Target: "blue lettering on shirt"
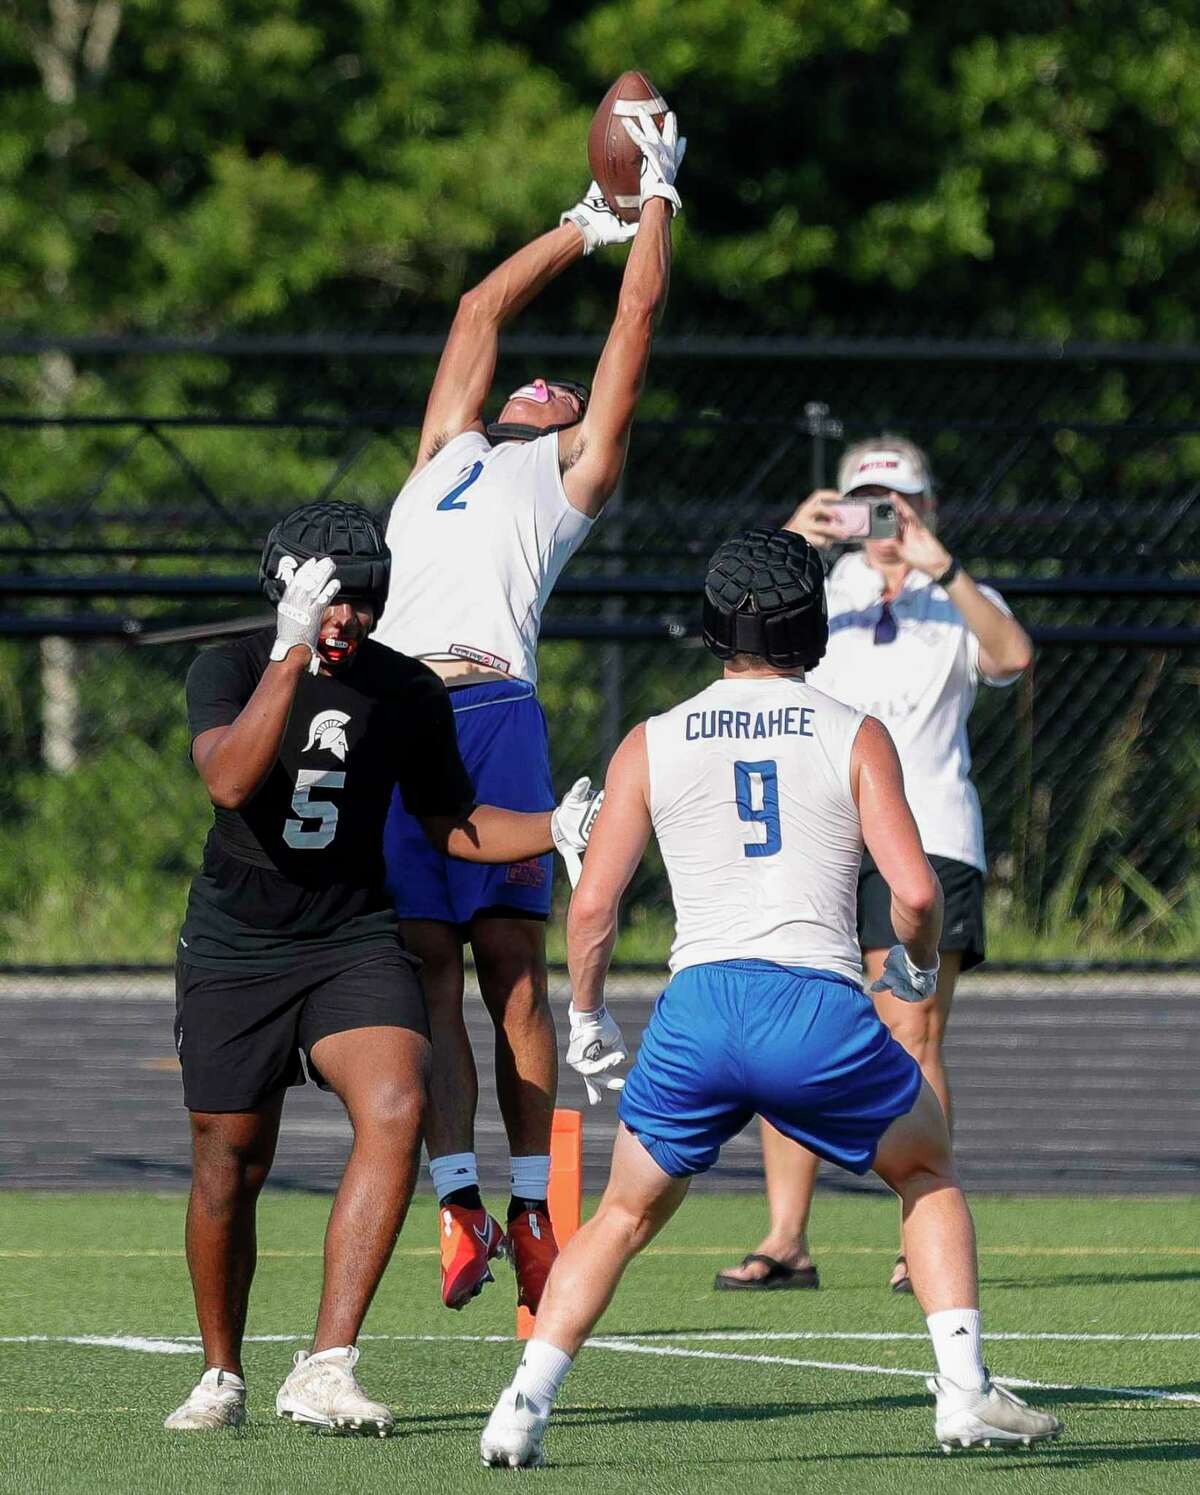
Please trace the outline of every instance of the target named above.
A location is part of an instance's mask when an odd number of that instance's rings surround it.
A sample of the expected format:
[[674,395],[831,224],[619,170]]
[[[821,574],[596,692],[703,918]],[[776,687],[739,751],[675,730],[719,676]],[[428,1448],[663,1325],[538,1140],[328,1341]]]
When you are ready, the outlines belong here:
[[748,739],[762,739],[781,736],[812,737],[814,733],[811,724],[815,708],[795,706],[768,712],[713,710],[688,713],[685,719],[685,740],[690,741],[715,738]]

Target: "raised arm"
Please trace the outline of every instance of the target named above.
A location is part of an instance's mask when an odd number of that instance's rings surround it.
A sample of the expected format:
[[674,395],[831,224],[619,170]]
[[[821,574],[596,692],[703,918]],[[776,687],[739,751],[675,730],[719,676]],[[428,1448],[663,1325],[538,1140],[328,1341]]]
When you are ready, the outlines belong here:
[[569,221],[539,236],[507,259],[460,300],[429,395],[413,471],[417,471],[449,440],[469,429],[483,430],[482,411],[494,378],[500,329],[550,282],[585,253],[581,231]]
[[565,491],[570,504],[591,518],[599,514],[617,486],[626,460],[630,430],[645,378],[653,334],[667,301],[671,259],[671,219],[680,201],[672,184],[687,142],[678,139],[674,114],[667,115],[661,137],[647,114],[634,135],[643,151],[641,220],[626,264],[615,318],[598,364],[587,412],[581,424],[560,434],[560,453]]
[[191,757],[213,804],[224,809],[239,810],[258,790],[277,760],[297,688],[309,668],[309,654],[295,647],[281,660],[269,662],[253,693],[233,723],[201,731],[192,742]]
[[[979,671],[986,679],[1003,681],[1024,671],[1032,661],[1032,642],[1015,617],[994,602],[959,565],[953,576],[942,585],[979,643]],[[954,558],[907,501],[897,495],[896,502],[903,520],[900,554],[905,561],[935,579],[942,577],[951,566]]]
[[606,780],[605,800],[592,832],[578,887],[572,896],[567,919],[567,955],[572,991],[572,1004],[578,1013],[594,1012],[602,1006],[605,981],[617,935],[617,915],[620,901],[645,851],[651,831],[648,765],[644,723],[630,731],[611,760]]
[[891,892],[891,919],[898,938],[915,966],[928,970],[938,964],[938,943],[942,930],[943,898],[941,888],[924,852],[917,827],[905,795],[902,770],[892,739],[883,724],[867,715],[859,728],[851,754],[851,787],[858,806],[865,844]]
[[[276,636],[266,668],[251,695],[232,720],[197,732],[192,743],[192,759],[215,806],[239,810],[259,788],[276,762],[297,688],[305,673],[317,669],[316,651],[324,612],[336,597],[340,584],[334,577],[335,562],[332,558],[310,559],[299,565],[289,556],[280,565],[278,577],[287,580],[276,612]],[[218,655],[196,666],[204,675],[221,666]],[[212,680],[195,686],[199,696],[212,696]],[[202,712],[216,704],[210,699],[198,703]],[[193,685],[191,673],[188,686],[190,715]],[[234,703],[226,698],[224,705],[228,710]]]

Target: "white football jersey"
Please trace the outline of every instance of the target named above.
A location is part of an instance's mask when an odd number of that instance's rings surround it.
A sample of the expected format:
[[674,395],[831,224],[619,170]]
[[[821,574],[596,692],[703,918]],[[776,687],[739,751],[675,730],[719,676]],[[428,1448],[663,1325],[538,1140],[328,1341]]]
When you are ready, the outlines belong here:
[[[893,642],[876,644],[873,636],[882,611],[883,577],[856,551],[839,559],[826,583],[830,633],[827,654],[810,676],[818,689],[881,720],[893,737],[904,773],[907,795],[926,853],[954,859],[986,872],[983,824],[979,797],[970,776],[971,758],[967,724],[979,682],[1001,687],[1015,682],[1019,673],[990,679],[979,670],[979,642],[946,592],[921,572],[910,572],[891,608],[896,627]],[[1010,611],[999,594],[987,587],[981,589],[1002,612]]]
[[417,658],[465,659],[536,684],[536,654],[542,611],[563,567],[588,534],[594,522],[569,504],[563,487],[556,432],[530,442],[507,441],[493,447],[485,434],[466,432],[451,440],[406,483],[393,505],[386,532],[393,560],[388,601],[374,637],[393,648]]
[[857,882],[864,839],[850,781],[851,750],[864,714],[836,701],[799,679],[724,679],[646,724],[651,819],[669,877],[676,916],[676,933],[669,962],[672,972],[707,962],[754,959],[831,971],[861,983],[861,955],[856,929]]

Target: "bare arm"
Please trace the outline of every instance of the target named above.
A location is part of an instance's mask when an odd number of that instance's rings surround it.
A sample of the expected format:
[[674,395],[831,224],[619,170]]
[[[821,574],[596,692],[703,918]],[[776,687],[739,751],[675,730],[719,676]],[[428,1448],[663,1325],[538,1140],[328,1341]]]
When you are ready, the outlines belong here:
[[550,829],[551,812],[528,813],[508,810],[488,805],[478,805],[459,818],[448,816],[423,816],[420,821],[426,835],[439,852],[463,860],[487,864],[501,864],[524,861],[553,851],[554,844]]
[[965,570],[960,569],[957,575],[946,587],[947,594],[955,604],[969,628],[979,641],[979,670],[984,676],[996,678],[1025,671],[1032,659],[1032,641],[1016,619],[997,606],[978,586]]
[[[984,676],[999,677],[1022,672],[1032,660],[1032,641],[1019,623],[984,594],[964,569],[960,569],[957,575],[946,587],[947,594],[958,609],[968,627],[979,641],[979,669]],[[908,502],[894,494],[903,522],[900,552],[906,562],[935,579],[950,566],[952,557],[933,532],[924,524]]]
[[859,728],[851,754],[851,785],[860,816],[865,844],[891,891],[891,919],[898,938],[916,966],[927,969],[936,965],[943,918],[943,892],[924,852],[917,827],[905,795],[901,765],[888,730],[874,718],[867,715]]
[[429,394],[413,472],[422,467],[447,441],[469,429],[482,429],[482,411],[494,377],[500,329],[549,283],[583,254],[583,239],[579,229],[568,222],[540,236],[501,263],[482,282],[462,296]]
[[572,506],[592,518],[599,514],[615,490],[625,464],[630,430],[643,386],[654,330],[664,310],[669,287],[672,207],[660,197],[646,202],[626,265],[615,318],[600,358],[586,415],[580,425],[559,434],[564,490]]
[[270,661],[246,705],[231,725],[215,727],[199,734],[192,743],[192,758],[213,803],[221,808],[239,810],[261,786],[277,759],[297,688],[308,668],[312,652],[304,645],[292,648],[282,661]]
[[644,724],[640,724],[629,733],[611,760],[606,779],[606,796],[590,838],[581,876],[570,903],[567,922],[567,955],[572,991],[572,1004],[577,1012],[594,1012],[603,1004],[605,981],[617,935],[617,915],[620,901],[645,851],[651,831],[648,765]]

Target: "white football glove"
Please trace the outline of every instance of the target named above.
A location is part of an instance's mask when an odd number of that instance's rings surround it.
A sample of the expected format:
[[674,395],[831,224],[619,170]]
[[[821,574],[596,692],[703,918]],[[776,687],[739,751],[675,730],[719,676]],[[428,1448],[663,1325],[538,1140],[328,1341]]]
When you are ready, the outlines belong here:
[[674,183],[686,150],[687,139],[678,137],[677,118],[673,110],[665,115],[661,135],[654,123],[653,114],[648,105],[638,108],[637,118],[625,117],[621,120],[625,129],[642,153],[643,159],[640,178],[640,200],[642,209],[650,198],[661,197],[670,202],[677,213],[681,211],[681,200]]
[[280,561],[276,576],[285,583],[285,590],[277,608],[277,635],[270,651],[270,659],[282,661],[292,648],[302,644],[309,648],[311,656],[309,670],[313,675],[318,672],[320,662],[317,649],[323,613],[340,589],[340,583],[333,575],[336,563],[332,558],[311,558],[299,566],[293,557],[283,556]]
[[578,885],[582,865],[581,859],[604,798],[604,790],[594,793],[590,789],[590,778],[585,776],[576,781],[553,812],[551,820],[551,833],[556,847],[564,861],[572,888]]
[[580,202],[560,216],[560,225],[569,221],[577,227],[583,236],[585,256],[592,254],[597,247],[628,242],[637,232],[637,222],[627,223],[619,218],[609,205],[597,183],[592,181]]
[[935,959],[935,965],[929,969],[920,968],[913,963],[904,945],[898,943],[889,950],[881,977],[870,986],[871,993],[889,991],[898,998],[907,1002],[918,1002],[926,1000],[935,994],[941,957]]
[[616,1092],[623,1089],[626,1079],[610,1072],[628,1060],[628,1054],[620,1027],[604,1005],[594,1012],[578,1013],[572,1003],[569,1007],[570,1037],[566,1057],[568,1065],[583,1078],[589,1104],[594,1106],[601,1101],[601,1088]]

